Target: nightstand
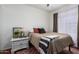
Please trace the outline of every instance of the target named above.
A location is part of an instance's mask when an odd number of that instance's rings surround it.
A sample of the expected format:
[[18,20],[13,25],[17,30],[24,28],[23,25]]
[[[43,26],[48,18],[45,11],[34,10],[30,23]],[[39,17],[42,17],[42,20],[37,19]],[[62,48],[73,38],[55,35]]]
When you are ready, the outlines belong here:
[[23,38],[12,38],[11,43],[12,41],[12,48],[11,52],[13,53],[18,50],[25,48],[29,48],[29,37],[25,37]]

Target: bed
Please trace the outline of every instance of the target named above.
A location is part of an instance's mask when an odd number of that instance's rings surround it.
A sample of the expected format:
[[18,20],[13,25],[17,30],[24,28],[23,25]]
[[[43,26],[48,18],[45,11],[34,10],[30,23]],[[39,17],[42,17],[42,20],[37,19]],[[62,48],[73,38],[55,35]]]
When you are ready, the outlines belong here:
[[39,49],[39,42],[41,38],[41,37],[46,36],[48,36],[53,35],[51,36],[56,35],[58,36],[57,40],[53,41],[55,42],[52,41],[52,44],[49,45],[48,52],[50,54],[54,53],[58,53],[62,51],[65,47],[72,45],[73,45],[73,42],[71,36],[67,34],[59,33],[45,33],[41,34],[37,33],[30,33],[30,37],[31,37],[30,41],[33,46],[40,52]]

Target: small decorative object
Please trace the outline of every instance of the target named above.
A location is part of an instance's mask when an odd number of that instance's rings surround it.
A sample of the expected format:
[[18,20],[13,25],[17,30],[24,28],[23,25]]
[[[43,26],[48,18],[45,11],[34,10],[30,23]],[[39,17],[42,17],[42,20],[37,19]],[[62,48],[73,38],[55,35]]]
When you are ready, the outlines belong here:
[[20,32],[20,37],[24,37],[25,36],[23,31]]

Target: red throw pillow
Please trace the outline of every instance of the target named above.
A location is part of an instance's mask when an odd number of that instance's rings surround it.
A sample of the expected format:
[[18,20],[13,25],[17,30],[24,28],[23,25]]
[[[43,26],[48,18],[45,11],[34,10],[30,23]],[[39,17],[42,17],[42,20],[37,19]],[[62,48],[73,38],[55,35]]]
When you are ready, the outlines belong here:
[[39,33],[39,28],[33,28],[34,33]]

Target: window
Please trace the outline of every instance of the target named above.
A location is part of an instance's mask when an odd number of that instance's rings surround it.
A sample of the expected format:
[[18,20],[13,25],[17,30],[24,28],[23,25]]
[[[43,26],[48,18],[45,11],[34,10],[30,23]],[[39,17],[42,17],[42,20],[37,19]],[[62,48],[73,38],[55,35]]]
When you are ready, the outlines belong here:
[[65,33],[70,34],[70,35],[72,38],[75,44],[76,47],[77,45],[77,28],[78,14],[78,8],[74,7],[76,8],[74,8],[60,12],[58,14],[58,32],[63,33]]

